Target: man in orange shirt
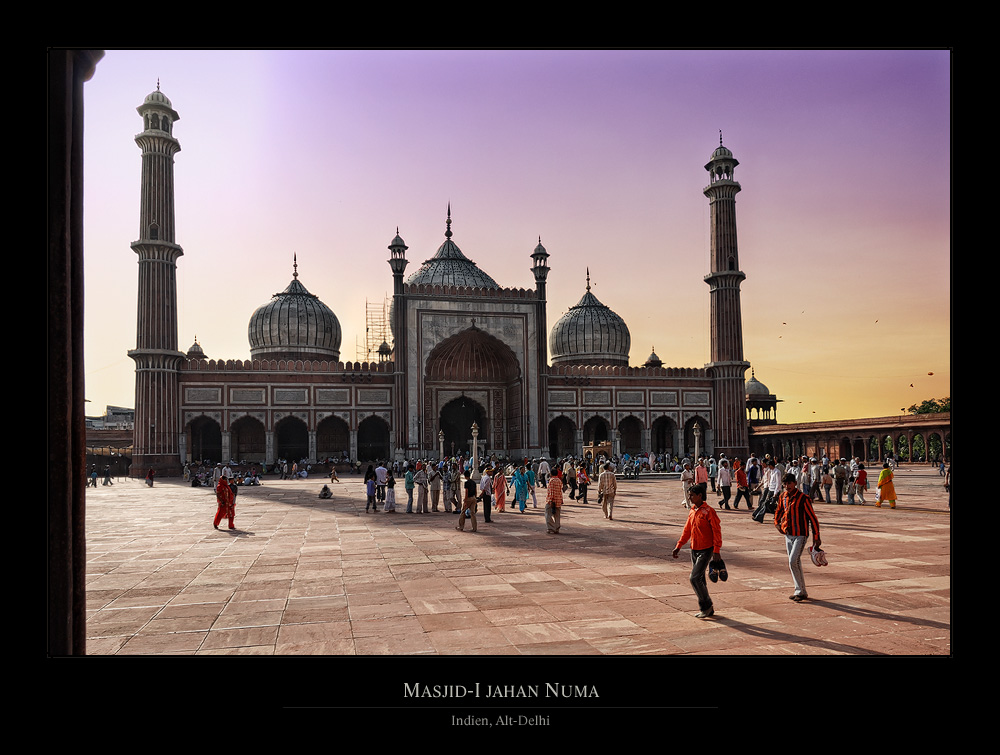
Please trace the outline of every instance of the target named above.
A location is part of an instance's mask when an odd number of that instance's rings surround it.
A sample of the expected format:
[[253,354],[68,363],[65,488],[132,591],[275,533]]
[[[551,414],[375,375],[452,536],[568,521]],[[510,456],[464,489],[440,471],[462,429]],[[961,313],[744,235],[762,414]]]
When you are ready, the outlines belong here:
[[706,504],[706,484],[700,483],[692,486],[689,490],[691,508],[683,531],[672,554],[675,559],[679,557],[679,551],[686,542],[691,541],[692,570],[690,580],[698,599],[700,611],[695,617],[708,618],[714,615],[713,604],[707,589],[706,574],[710,561],[719,561],[722,541],[720,521],[714,509]]

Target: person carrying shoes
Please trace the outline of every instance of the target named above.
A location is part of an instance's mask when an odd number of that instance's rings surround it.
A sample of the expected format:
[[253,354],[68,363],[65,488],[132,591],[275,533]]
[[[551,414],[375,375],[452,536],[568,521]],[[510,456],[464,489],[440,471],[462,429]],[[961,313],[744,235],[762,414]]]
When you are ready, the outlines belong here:
[[813,539],[813,547],[818,550],[821,545],[819,525],[810,497],[797,488],[795,474],[787,473],[783,478],[784,490],[778,499],[774,517],[775,526],[785,537],[790,570],[792,575],[795,591],[789,598],[796,602],[800,602],[808,597],[804,581],[801,558],[811,527]]
[[714,607],[707,588],[706,575],[710,562],[720,561],[722,540],[721,523],[715,510],[706,503],[706,483],[699,483],[692,486],[689,490],[691,506],[686,523],[672,555],[676,560],[683,545],[690,540],[691,546],[692,569],[690,579],[699,603],[700,611],[695,617],[699,618],[708,618],[714,615]]

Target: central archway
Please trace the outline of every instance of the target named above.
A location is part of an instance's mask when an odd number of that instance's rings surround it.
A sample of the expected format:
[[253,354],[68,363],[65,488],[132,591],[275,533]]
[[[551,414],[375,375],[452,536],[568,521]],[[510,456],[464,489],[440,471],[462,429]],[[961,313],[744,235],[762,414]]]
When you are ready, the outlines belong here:
[[522,450],[526,441],[522,417],[523,389],[520,362],[510,346],[474,324],[436,345],[428,355],[425,372],[425,387],[423,447],[438,449],[438,429],[445,432],[445,454],[451,455],[453,443],[457,453],[463,448],[470,452],[471,425],[474,421],[479,427],[479,439],[485,449]]

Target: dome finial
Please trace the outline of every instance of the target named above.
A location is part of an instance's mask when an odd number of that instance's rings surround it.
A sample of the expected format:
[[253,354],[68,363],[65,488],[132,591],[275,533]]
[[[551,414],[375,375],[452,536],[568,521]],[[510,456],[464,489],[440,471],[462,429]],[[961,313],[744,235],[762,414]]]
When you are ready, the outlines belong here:
[[591,288],[590,283],[590,281],[589,266],[587,266],[586,274],[586,278],[587,282],[586,289],[589,292]]
[[297,254],[293,252],[293,279],[297,279]]
[[723,144],[723,134],[721,128],[719,132],[720,134],[720,146],[724,145]]
[[449,200],[447,208],[446,230],[445,237],[450,239],[452,235],[451,228],[451,215],[450,202]]

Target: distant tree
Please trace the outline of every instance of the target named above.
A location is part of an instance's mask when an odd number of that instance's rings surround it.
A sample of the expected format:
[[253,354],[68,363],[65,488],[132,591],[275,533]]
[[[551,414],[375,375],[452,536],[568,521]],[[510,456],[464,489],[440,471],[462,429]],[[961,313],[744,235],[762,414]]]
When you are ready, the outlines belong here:
[[935,399],[924,400],[920,405],[915,404],[908,408],[908,412],[912,414],[926,414],[946,412],[950,412],[950,396],[939,400]]

